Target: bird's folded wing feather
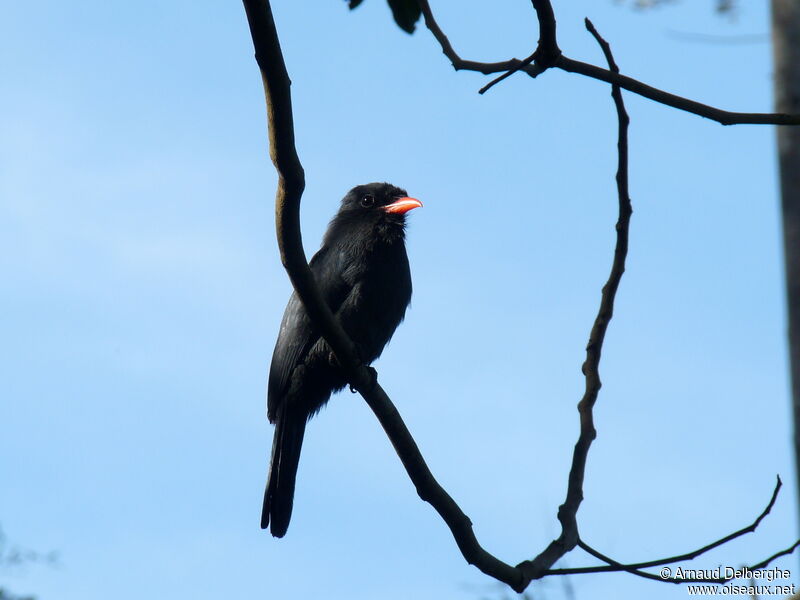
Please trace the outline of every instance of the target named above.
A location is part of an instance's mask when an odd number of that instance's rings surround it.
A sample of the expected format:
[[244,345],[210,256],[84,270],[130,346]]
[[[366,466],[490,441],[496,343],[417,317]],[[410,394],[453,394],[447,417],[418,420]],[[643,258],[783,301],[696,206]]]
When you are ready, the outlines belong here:
[[[268,386],[268,416],[272,420],[289,388],[293,371],[302,361],[319,337],[318,331],[313,327],[297,294],[293,292],[284,313],[271,363]],[[333,313],[337,312],[352,290],[352,285],[347,282],[343,276],[347,268],[343,262],[343,254],[323,247],[314,256],[310,262],[310,266],[322,294]]]

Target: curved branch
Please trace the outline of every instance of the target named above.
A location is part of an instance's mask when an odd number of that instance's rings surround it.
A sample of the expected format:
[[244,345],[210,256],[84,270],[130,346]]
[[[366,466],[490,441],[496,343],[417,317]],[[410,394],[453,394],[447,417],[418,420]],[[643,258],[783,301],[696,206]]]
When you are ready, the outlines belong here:
[[[581,430],[574,449],[565,502],[559,507],[558,516],[562,526],[561,535],[533,560],[524,562],[519,565],[525,575],[535,578],[548,569],[567,552],[573,549],[579,540],[576,514],[583,499],[583,484],[588,450],[596,436],[592,411],[602,385],[599,373],[599,365],[606,331],[613,314],[615,297],[624,271],[628,247],[630,219],[633,211],[629,195],[628,180],[628,147],[627,134],[629,121],[619,86],[612,85],[612,94],[618,118],[618,167],[616,177],[618,196],[618,220],[616,224],[616,241],[612,265],[607,282],[603,287],[600,306],[593,324],[586,350],[586,359],[581,369],[585,377],[585,392],[578,406]],[[609,46],[599,35],[587,19],[586,26],[601,46],[611,70],[618,71]]]
[[[771,511],[776,501],[782,485],[779,475],[776,479],[776,485],[768,504],[751,524],[700,548],[683,554],[670,557],[632,564],[624,564],[612,559],[596,550],[581,540],[577,543],[583,550],[607,564],[606,566],[590,567],[591,572],[623,571],[652,580],[675,584],[686,583],[724,583],[735,578],[733,577],[705,578],[680,578],[654,574],[642,571],[640,569],[666,565],[691,560],[707,552],[746,534],[754,532],[763,520]],[[750,571],[765,567],[778,557],[790,554],[800,545],[800,539],[791,546],[774,554],[768,558],[749,567]]]
[[582,75],[619,86],[629,91],[659,103],[706,118],[713,120],[723,125],[750,124],[800,125],[800,115],[794,115],[779,113],[755,113],[733,112],[720,109],[664,91],[641,82],[633,78],[586,63],[568,58],[562,55],[557,60],[554,66],[565,71]]
[[275,203],[276,231],[282,263],[312,322],[318,327],[339,361],[350,373],[354,381],[365,385],[371,376],[358,360],[354,345],[333,315],[321,294],[309,266],[303,249],[299,215],[300,203],[305,184],[304,172],[295,148],[292,107],[290,88],[291,84],[283,57],[270,5],[268,0],[243,0],[255,51],[255,57],[262,76],[267,106],[270,154],[278,174],[278,184]]
[[299,217],[300,201],[304,187],[304,173],[295,149],[289,78],[283,58],[269,0],[243,0],[264,85],[268,114],[270,153],[279,176],[276,198],[276,227],[282,262],[311,320],[321,331],[342,366],[347,370],[351,385],[360,392],[383,426],[421,498],[432,505],[448,525],[465,559],[485,573],[520,591],[524,588],[519,570],[499,560],[482,548],[475,537],[470,520],[432,475],[414,440],[388,396],[378,383],[375,371],[360,363],[353,344],[322,298],[303,251]]
[[727,111],[664,91],[617,72],[572,59],[562,54],[557,44],[554,14],[550,0],[531,0],[540,25],[540,37],[536,51],[528,59],[520,60],[515,58],[502,62],[486,63],[464,60],[459,56],[433,16],[428,0],[418,0],[424,16],[426,25],[442,48],[443,52],[450,60],[456,70],[468,70],[488,74],[503,72],[500,76],[492,80],[480,89],[478,93],[483,94],[495,85],[521,70],[534,78],[550,68],[556,68],[615,85],[659,103],[715,121],[723,125],[751,124],[800,125],[800,115],[777,113],[752,113]]
[[[611,560],[600,559],[609,564],[600,566],[551,570],[546,574],[570,574],[587,573],[629,571],[666,565],[691,560],[709,551],[746,534],[754,532],[763,520],[772,510],[782,487],[782,481],[778,475],[774,490],[768,503],[759,515],[751,524],[702,547],[695,550],[678,555],[644,562],[624,564]],[[597,557],[598,553],[581,540],[577,543],[586,551],[592,553]],[[771,560],[783,554],[779,553],[772,557]]]
[[478,542],[472,528],[472,522],[448,493],[442,488],[429,469],[413,437],[407,428],[395,406],[380,386],[376,384],[372,390],[359,390],[383,427],[410,478],[414,484],[418,495],[422,500],[431,504],[448,526],[462,554],[468,563],[474,565],[484,573],[507,584],[515,590],[521,593],[531,580],[524,581],[519,569],[505,563],[486,551]]
[[491,63],[476,62],[462,59],[454,49],[448,38],[436,21],[427,0],[418,0],[426,25],[440,45],[444,54],[450,61],[455,71],[464,70],[479,72],[487,75],[495,73],[521,70],[534,77],[543,72],[543,68],[533,64],[521,64],[525,62],[514,58],[506,61]]

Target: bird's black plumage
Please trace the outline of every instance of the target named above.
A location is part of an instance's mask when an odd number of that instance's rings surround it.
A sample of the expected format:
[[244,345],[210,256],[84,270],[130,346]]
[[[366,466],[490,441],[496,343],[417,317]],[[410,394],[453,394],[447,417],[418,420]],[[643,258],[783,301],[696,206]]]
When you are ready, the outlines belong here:
[[[403,318],[413,292],[405,244],[405,212],[422,204],[408,197],[405,191],[387,183],[372,183],[354,188],[344,197],[339,210],[330,223],[320,249],[310,261],[310,266],[324,298],[355,345],[363,362],[368,365],[377,358]],[[268,386],[268,418],[275,426],[270,468],[264,498],[261,527],[270,529],[273,536],[282,537],[286,532],[291,515],[296,475],[306,422],[326,403],[332,393],[344,387],[346,380],[344,371],[336,362],[329,347],[311,323],[297,294],[293,293],[286,308],[271,362]]]

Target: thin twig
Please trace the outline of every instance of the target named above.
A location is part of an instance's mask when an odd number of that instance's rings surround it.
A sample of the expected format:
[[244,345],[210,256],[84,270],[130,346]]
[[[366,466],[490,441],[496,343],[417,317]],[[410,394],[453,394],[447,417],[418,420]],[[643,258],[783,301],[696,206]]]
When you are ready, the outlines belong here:
[[775,553],[769,557],[749,567],[750,570],[754,570],[763,568],[767,566],[774,560],[780,557],[792,554],[794,550],[800,547],[800,540],[798,540],[790,546],[782,550]]
[[[611,566],[617,571],[625,571],[644,578],[665,583],[678,584],[705,583],[722,584],[737,578],[735,574],[725,576],[704,578],[692,577],[675,577],[665,573],[657,575],[639,570],[620,563],[595,550],[583,542],[579,542],[579,546],[588,553]],[[780,557],[791,554],[800,544],[800,539],[789,547],[776,553],[765,559],[753,565],[744,568],[747,570],[754,571],[768,566],[771,562]]]
[[[728,576],[712,577],[678,577],[672,576],[666,572],[657,575],[633,568],[629,565],[622,564],[595,550],[583,542],[579,542],[579,546],[588,553],[611,566],[618,571],[624,571],[638,576],[647,579],[664,583],[677,584],[707,583],[716,584],[722,584],[737,578],[734,573]],[[779,557],[790,554],[800,545],[800,539],[791,546],[774,554],[766,559],[751,566],[745,568],[751,571],[763,568]]]
[[439,43],[445,56],[449,59],[455,71],[464,70],[479,72],[487,75],[495,73],[508,71],[514,69],[522,70],[533,78],[545,70],[533,64],[522,65],[522,61],[515,59],[500,62],[490,63],[476,62],[462,59],[454,49],[448,38],[438,24],[434,17],[427,0],[419,0],[420,5],[426,26],[431,32]]
[[[585,392],[578,405],[581,431],[574,449],[572,464],[569,475],[566,499],[559,509],[558,516],[562,526],[561,535],[533,560],[519,564],[526,576],[536,577],[550,568],[563,555],[574,548],[579,539],[576,515],[583,497],[583,484],[588,450],[596,436],[592,410],[601,388],[599,365],[606,331],[613,314],[615,297],[624,272],[628,246],[630,219],[633,212],[629,195],[628,180],[628,145],[627,134],[629,121],[619,86],[613,85],[612,94],[618,118],[618,167],[616,177],[618,196],[618,219],[616,225],[616,241],[612,265],[608,279],[602,290],[600,306],[593,324],[586,350],[586,359],[581,368],[585,377]],[[602,48],[611,71],[619,71],[609,47],[594,30],[590,29]]]
[[[518,71],[523,70],[536,59],[538,50],[522,61],[519,61],[516,65],[504,73],[492,80],[479,90],[479,94],[483,94],[497,84],[501,82],[505,79],[511,76]],[[548,67],[546,67],[539,65],[543,71]]]
[[624,565],[600,553],[581,541],[577,543],[584,551],[615,568],[617,571],[624,571],[637,576],[648,579],[658,581],[665,581],[662,577]]
[[[626,571],[666,565],[691,560],[711,550],[746,534],[754,532],[763,520],[772,510],[782,487],[782,480],[777,476],[775,488],[767,505],[752,523],[726,536],[695,550],[678,555],[644,562],[621,564],[616,561],[613,563],[620,566],[614,566],[610,564],[600,566],[550,570],[548,574],[566,574],[589,573]],[[586,543],[581,540],[578,545]]]

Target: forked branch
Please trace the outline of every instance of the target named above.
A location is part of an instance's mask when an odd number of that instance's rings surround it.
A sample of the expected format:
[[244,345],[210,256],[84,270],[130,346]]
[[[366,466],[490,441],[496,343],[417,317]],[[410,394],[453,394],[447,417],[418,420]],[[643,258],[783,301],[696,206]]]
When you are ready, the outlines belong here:
[[613,70],[572,59],[563,54],[557,44],[555,15],[550,0],[531,0],[540,26],[540,37],[535,52],[525,60],[513,58],[506,61],[486,63],[462,59],[458,54],[434,17],[428,0],[419,0],[426,26],[431,31],[455,69],[479,72],[484,74],[503,73],[478,90],[481,95],[519,70],[534,78],[550,68],[556,68],[606,82],[665,105],[716,121],[723,125],[752,124],[800,125],[800,116],[778,113],[752,113],[727,111],[661,90]]
[[[579,405],[581,432],[574,451],[566,498],[558,513],[562,534],[534,559],[514,567],[498,559],[483,548],[475,536],[470,519],[435,479],[393,403],[377,381],[377,376],[359,361],[355,347],[322,298],[303,251],[299,214],[300,203],[304,187],[304,173],[295,148],[289,77],[284,63],[269,0],[243,0],[265,89],[271,157],[278,173],[276,200],[276,229],[282,262],[310,318],[334,352],[339,363],[346,369],[351,385],[360,392],[382,425],[421,498],[432,505],[446,523],[465,559],[485,573],[521,592],[534,580],[545,576],[617,570],[632,572],[653,564],[623,565],[595,551],[579,539],[576,515],[583,497],[582,488],[588,451],[595,434],[592,409],[600,389],[599,365],[604,336],[613,312],[614,298],[624,271],[631,211],[627,179],[627,119],[620,91],[623,84],[608,47],[587,23],[603,48],[609,63],[609,75],[619,123],[617,180],[619,213],[615,251],[610,275],[602,293],[600,308],[591,331],[583,370],[586,382],[584,395]],[[482,65],[459,59],[434,21],[426,2],[420,0],[426,20],[434,34],[443,39],[442,47],[457,67],[489,73],[518,69],[533,75],[563,60],[555,44],[555,22],[549,0],[532,0],[543,25],[539,43],[549,47],[525,60]],[[550,569],[554,563],[578,544],[608,564],[584,569]],[[738,532],[695,553],[701,553],[742,533]],[[755,528],[772,506],[778,487],[768,508],[750,528]],[[797,544],[761,564],[794,549]]]

